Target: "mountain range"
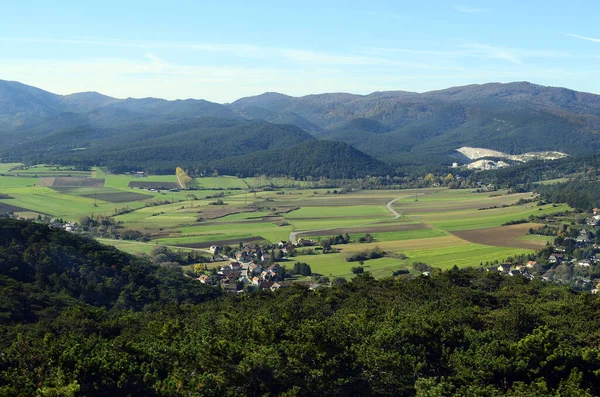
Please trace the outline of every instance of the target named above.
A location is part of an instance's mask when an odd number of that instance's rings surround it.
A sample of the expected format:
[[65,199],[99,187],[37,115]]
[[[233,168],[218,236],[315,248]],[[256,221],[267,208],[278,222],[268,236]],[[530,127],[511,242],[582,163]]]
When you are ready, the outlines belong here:
[[[378,92],[367,95],[336,93],[293,97],[277,93],[269,93],[240,99],[230,104],[219,104],[202,100],[118,99],[91,92],[61,96],[19,83],[0,80],[0,156],[3,161],[54,162],[83,164],[92,162],[114,168],[133,166],[160,169],[181,165],[240,170],[250,173],[278,170],[298,175],[348,167],[374,174],[390,173],[390,167],[406,164],[449,164],[453,161],[468,160],[455,150],[466,145],[514,154],[541,151],[558,151],[573,155],[593,153],[600,148],[600,95],[520,82],[506,84],[494,83],[464,86],[423,93],[398,91]],[[316,159],[306,155],[308,147],[329,157]],[[314,161],[322,162],[317,168]],[[305,145],[294,150],[295,145]]]

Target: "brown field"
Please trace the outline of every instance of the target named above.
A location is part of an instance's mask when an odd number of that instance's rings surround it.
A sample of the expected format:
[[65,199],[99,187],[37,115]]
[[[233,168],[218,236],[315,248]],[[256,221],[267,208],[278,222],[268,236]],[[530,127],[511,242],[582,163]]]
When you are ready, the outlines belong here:
[[0,212],[21,212],[30,211],[30,210],[20,207],[9,204],[3,203],[0,202]]
[[207,248],[213,245],[237,245],[241,241],[246,244],[263,244],[267,242],[262,236],[252,236],[252,237],[241,239],[232,239],[216,240],[208,242],[195,243],[191,244],[177,244],[178,247],[191,248]]
[[542,224],[532,223],[496,227],[483,229],[454,231],[450,233],[460,238],[475,243],[486,245],[503,247],[520,248],[537,250],[541,248],[546,244],[542,241],[532,241],[518,240],[515,238],[527,235],[530,228],[539,228]]
[[358,227],[342,228],[314,231],[301,232],[297,234],[298,237],[303,236],[324,236],[337,235],[347,233],[375,233],[392,232],[413,231],[431,228],[431,226],[423,223],[416,224],[404,224],[380,226],[375,225]]
[[136,188],[151,189],[179,189],[182,187],[178,183],[174,182],[162,182],[140,181],[132,181],[128,183],[128,187]]
[[153,197],[152,195],[130,192],[118,192],[114,193],[110,193],[90,194],[82,195],[82,197],[93,198],[98,200],[110,202],[115,203],[129,202],[145,200]]
[[84,187],[99,188],[104,187],[105,179],[101,178],[70,177],[69,177],[41,177],[35,186],[42,187]]

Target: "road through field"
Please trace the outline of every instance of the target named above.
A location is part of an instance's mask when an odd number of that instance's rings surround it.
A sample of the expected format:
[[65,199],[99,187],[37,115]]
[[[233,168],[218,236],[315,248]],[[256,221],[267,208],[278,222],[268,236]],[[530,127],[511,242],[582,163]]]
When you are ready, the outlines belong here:
[[[294,232],[291,232],[289,236],[289,240],[292,245],[297,245],[297,235],[302,234],[307,235],[314,234],[330,230],[338,230],[336,229],[322,229],[318,230],[314,230]],[[386,204],[386,208],[392,213],[393,217],[392,219],[396,219],[400,217],[400,215],[397,211],[392,208],[392,204],[396,201],[400,199],[405,197],[401,196],[394,199],[390,201]]]
[[394,208],[393,210],[392,204],[403,197],[398,197],[390,201],[386,204],[386,208],[394,215],[393,219],[396,219],[400,217],[400,215]]

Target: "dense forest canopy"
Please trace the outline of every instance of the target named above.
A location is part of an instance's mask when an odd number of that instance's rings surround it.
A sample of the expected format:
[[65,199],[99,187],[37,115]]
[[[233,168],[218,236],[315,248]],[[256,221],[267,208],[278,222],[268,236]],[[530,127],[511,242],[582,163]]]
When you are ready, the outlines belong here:
[[[377,281],[367,274],[355,277],[349,284],[312,291],[300,286],[239,296],[222,296],[168,269],[159,268],[96,243],[40,224],[3,219],[0,223],[0,305],[0,395],[54,395],[58,396],[143,395],[171,396],[194,395],[219,396],[277,395],[470,396],[588,396],[600,394],[600,351],[597,342],[600,325],[600,301],[592,294],[579,294],[562,286],[474,269],[431,272],[430,276],[404,276]],[[111,292],[106,300],[99,300],[93,293],[104,288]]]

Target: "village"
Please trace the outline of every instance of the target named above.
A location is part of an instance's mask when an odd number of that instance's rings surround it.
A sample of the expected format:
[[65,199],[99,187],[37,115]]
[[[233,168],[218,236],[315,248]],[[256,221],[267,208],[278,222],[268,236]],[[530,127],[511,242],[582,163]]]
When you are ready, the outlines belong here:
[[580,213],[569,225],[562,220],[548,218],[545,225],[536,230],[530,228],[530,234],[537,235],[556,236],[552,243],[548,242],[546,247],[540,250],[534,255],[517,260],[513,258],[496,266],[487,267],[486,271],[497,271],[509,276],[522,276],[532,280],[537,279],[571,285],[576,289],[596,293],[600,293],[600,208],[594,208],[590,217]]
[[[204,273],[194,278],[199,282],[210,285],[219,286],[224,290],[231,293],[242,293],[257,290],[275,290],[288,287],[294,284],[301,284],[306,286],[311,290],[315,290],[323,285],[310,280],[301,281],[289,279],[294,275],[289,271],[291,270],[277,264],[275,260],[287,260],[287,255],[292,245],[286,241],[279,241],[269,252],[257,245],[251,247],[247,245],[240,244],[239,250],[234,253],[232,257],[228,256],[224,252],[230,253],[232,247],[216,245],[211,245],[208,251],[212,254],[212,261],[226,261],[230,263],[209,270],[206,265],[203,272]],[[311,246],[316,244],[311,240],[300,238],[295,247]],[[303,276],[310,276],[310,266],[303,264],[309,270],[301,272]]]

